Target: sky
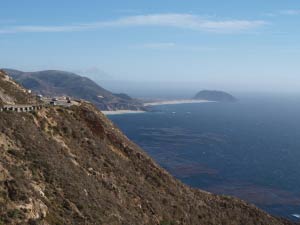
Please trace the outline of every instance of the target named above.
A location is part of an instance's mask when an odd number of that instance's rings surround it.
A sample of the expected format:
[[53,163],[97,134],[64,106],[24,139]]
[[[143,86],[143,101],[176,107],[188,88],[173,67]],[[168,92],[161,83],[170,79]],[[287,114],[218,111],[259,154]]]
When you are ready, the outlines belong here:
[[72,71],[92,78],[98,81],[134,82],[138,84],[163,84],[177,86],[181,85],[205,88],[245,91],[300,92],[300,1],[292,0],[228,0],[224,1],[216,0],[112,0],[108,1],[96,0],[83,1],[59,0],[44,1],[38,0],[1,0],[0,23],[0,67],[31,71],[54,69]]

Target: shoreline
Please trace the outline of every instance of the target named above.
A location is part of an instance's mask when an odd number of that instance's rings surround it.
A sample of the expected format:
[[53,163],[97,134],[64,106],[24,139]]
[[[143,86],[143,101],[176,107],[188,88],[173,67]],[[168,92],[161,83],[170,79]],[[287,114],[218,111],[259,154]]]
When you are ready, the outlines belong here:
[[[143,104],[145,107],[149,106],[149,107],[153,106],[166,105],[171,105],[184,104],[203,103],[208,103],[213,102],[215,101],[201,100],[195,100],[184,99],[180,100],[174,100],[158,101],[145,103]],[[113,110],[109,111],[109,110],[107,111],[100,111],[105,115],[113,115],[132,114],[136,114],[145,113],[148,111],[136,110]]]
[[100,111],[105,115],[114,115],[129,114],[133,114],[146,113],[146,111],[138,110],[115,110],[113,111]]
[[184,99],[182,100],[174,100],[160,101],[144,103],[144,106],[153,106],[164,105],[168,105],[185,104],[202,103],[216,102],[215,101],[203,100]]

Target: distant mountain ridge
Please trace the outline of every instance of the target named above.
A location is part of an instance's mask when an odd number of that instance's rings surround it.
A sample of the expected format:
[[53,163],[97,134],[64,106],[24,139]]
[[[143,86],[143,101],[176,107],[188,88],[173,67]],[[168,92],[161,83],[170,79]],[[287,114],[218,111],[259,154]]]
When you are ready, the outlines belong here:
[[31,90],[38,94],[46,96],[55,96],[66,95],[72,97],[86,100],[93,103],[101,110],[139,110],[143,109],[143,105],[137,100],[132,98],[125,94],[115,94],[103,88],[89,78],[78,75],[74,73],[62,71],[54,70],[50,70],[34,72],[25,72],[12,69],[3,69],[6,73],[26,88]]
[[194,99],[201,100],[217,101],[222,102],[233,102],[237,100],[235,97],[230,94],[223,91],[209,90],[203,90],[199,92],[194,96]]

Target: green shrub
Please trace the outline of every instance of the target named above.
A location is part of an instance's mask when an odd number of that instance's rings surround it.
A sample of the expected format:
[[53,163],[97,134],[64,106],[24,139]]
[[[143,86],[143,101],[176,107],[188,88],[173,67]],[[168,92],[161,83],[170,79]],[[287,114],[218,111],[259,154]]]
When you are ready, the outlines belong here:
[[8,217],[11,218],[16,219],[14,218],[19,218],[20,216],[20,211],[17,209],[12,209],[14,210],[10,210],[7,214]]

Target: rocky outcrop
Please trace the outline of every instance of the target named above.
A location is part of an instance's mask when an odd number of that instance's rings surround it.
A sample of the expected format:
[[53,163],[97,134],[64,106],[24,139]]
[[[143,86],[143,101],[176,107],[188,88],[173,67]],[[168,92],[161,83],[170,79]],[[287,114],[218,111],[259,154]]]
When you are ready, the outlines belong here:
[[228,93],[221,91],[204,90],[199,92],[194,96],[194,99],[201,100],[215,101],[220,102],[235,102],[237,99],[235,97]]

